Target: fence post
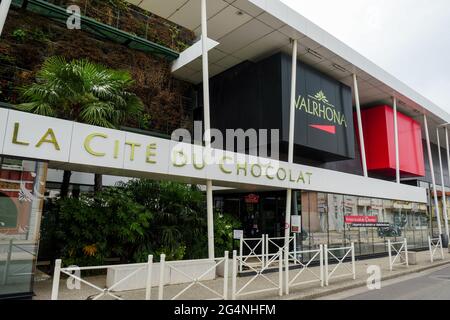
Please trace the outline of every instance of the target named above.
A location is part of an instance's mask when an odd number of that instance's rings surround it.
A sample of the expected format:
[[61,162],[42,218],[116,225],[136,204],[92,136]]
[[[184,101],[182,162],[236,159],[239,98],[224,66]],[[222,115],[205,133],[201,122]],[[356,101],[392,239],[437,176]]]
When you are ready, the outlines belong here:
[[324,251],[325,269],[325,285],[327,286],[329,285],[328,272],[328,246],[326,243],[324,246]]
[[439,240],[440,245],[441,253],[442,260],[444,260],[444,256],[443,245],[442,237],[440,235]]
[[428,236],[429,247],[430,255],[430,259],[432,264],[434,260],[433,261],[433,256],[432,243],[431,238],[432,237]]
[[159,285],[158,296],[158,300],[163,300],[164,279],[165,267],[165,259],[166,255],[165,254],[161,254],[160,257],[160,274]]
[[[282,286],[283,278],[283,267],[282,269],[283,261],[283,251],[281,248],[278,252],[279,264],[279,296],[282,296],[283,294]],[[287,288],[286,290],[288,290]]]
[[324,285],[324,278],[323,261],[324,255],[323,250],[323,246],[324,245],[320,244],[319,249],[320,251],[319,256],[320,262],[319,260],[320,266],[320,275],[321,287],[325,286]]
[[148,255],[147,270],[146,292],[146,300],[151,300],[152,281],[152,277],[153,261],[153,255]]
[[296,266],[298,262],[297,259],[297,241],[296,237],[297,238],[296,234],[293,235],[294,239],[293,237],[294,254],[294,263]]
[[223,299],[226,300],[227,300],[228,292],[228,279],[229,255],[229,251],[225,251],[224,258],[224,262],[223,260],[224,266],[224,283]]
[[392,240],[388,239],[388,249],[389,263],[389,267],[391,272],[393,268],[392,263],[392,258],[391,245],[391,241]]
[[261,244],[262,250],[262,254],[261,258],[262,262],[262,270],[266,265],[268,260],[265,254],[266,254],[267,248],[265,245],[265,240],[267,235],[263,234],[262,235]]
[[353,280],[356,280],[356,271],[355,254],[355,249],[354,242],[352,242],[351,245],[351,252],[352,266]]
[[55,262],[55,266],[53,280],[51,298],[51,300],[58,300],[58,295],[60,278],[61,266],[62,262],[61,259],[57,259]]
[[266,266],[269,260],[269,253],[270,255],[269,248],[269,237],[267,233],[265,236],[265,256]]
[[242,274],[243,270],[243,266],[242,262],[243,258],[243,235],[241,235],[240,240],[239,256],[240,256],[239,266],[239,270]]
[[289,250],[284,249],[284,255],[285,273],[285,292],[287,296],[289,293]]
[[405,253],[405,258],[406,266],[409,267],[409,262],[408,251],[407,242],[407,238],[404,239]]
[[[236,250],[233,250],[232,263],[232,290],[231,297],[232,295],[232,300],[236,300],[236,290],[237,272],[237,254]],[[241,258],[242,260],[242,257]]]

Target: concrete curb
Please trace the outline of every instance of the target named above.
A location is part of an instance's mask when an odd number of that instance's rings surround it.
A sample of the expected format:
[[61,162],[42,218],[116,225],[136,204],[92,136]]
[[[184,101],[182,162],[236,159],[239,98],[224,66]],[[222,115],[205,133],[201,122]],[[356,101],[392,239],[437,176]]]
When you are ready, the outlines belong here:
[[[351,283],[353,284],[346,285],[321,292],[304,295],[305,294],[297,294],[278,298],[281,300],[311,300],[335,294],[345,291],[363,287],[367,285],[365,280],[363,281],[358,281]],[[392,280],[393,279],[408,275],[425,271],[431,269],[450,264],[450,261],[446,260],[431,265],[420,267],[416,269],[409,270],[399,273],[382,277],[382,281]]]

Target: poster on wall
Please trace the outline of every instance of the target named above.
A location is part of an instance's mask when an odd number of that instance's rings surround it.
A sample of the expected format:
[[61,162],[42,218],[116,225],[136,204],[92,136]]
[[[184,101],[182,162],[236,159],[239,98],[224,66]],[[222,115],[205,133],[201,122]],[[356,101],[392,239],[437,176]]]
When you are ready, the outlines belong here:
[[295,215],[291,216],[291,232],[294,233],[298,234],[301,233],[301,216],[299,215]]

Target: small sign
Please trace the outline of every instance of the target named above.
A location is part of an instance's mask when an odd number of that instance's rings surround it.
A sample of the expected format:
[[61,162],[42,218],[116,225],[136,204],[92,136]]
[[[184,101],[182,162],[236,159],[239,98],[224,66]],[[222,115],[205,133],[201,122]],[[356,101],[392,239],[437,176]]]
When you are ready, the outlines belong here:
[[345,216],[344,218],[345,224],[349,224],[366,223],[371,223],[373,224],[378,222],[378,217],[376,216]]
[[299,215],[294,215],[292,216],[291,217],[291,232],[294,233],[301,233],[301,216]]
[[376,223],[355,223],[351,224],[351,227],[356,228],[386,228],[390,227],[390,223],[378,222]]
[[259,196],[255,194],[250,194],[245,197],[245,202],[248,204],[258,204],[259,202]]
[[233,238],[235,239],[239,239],[243,238],[244,234],[243,230],[233,230]]

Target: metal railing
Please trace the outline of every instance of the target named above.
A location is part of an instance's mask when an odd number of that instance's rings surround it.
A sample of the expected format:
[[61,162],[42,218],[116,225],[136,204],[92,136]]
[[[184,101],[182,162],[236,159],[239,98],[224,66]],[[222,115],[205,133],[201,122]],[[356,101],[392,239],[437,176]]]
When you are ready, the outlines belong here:
[[439,249],[441,255],[441,259],[444,260],[444,252],[442,244],[442,239],[441,237],[437,238],[431,238],[429,235],[428,239],[430,255],[430,259],[431,263],[433,263],[438,252]]
[[[236,300],[238,297],[261,293],[272,291],[278,291],[279,296],[282,296],[282,282],[283,272],[282,268],[283,262],[283,251],[279,249],[278,253],[269,255],[269,259],[265,265],[263,265],[261,269],[254,268],[253,265],[246,263],[247,259],[242,256],[238,256],[236,251],[233,251],[232,266],[232,300]],[[239,287],[237,282],[238,274],[238,263],[246,266],[256,274],[245,279],[249,281],[243,281],[244,283]],[[261,289],[248,289],[253,282],[258,279],[264,279],[269,286]],[[265,272],[275,265],[278,265],[278,283],[270,278]]]
[[[393,267],[396,265],[404,265],[409,266],[408,253],[407,239],[405,237],[404,240],[400,242],[392,242],[389,238],[387,244],[388,248],[389,264],[390,271],[393,271]],[[404,256],[403,262],[402,260],[402,253]],[[395,255],[394,257],[393,255],[393,251]]]
[[[179,298],[188,291],[193,289],[196,285],[201,287],[212,293],[215,297],[208,300],[226,300],[228,293],[228,270],[229,252],[225,250],[224,257],[221,258],[209,259],[191,260],[197,262],[209,262],[214,261],[214,264],[198,276],[193,276],[180,269],[179,265],[189,263],[189,261],[173,261],[165,262],[165,254],[160,255],[160,274],[158,294],[158,300],[164,300],[164,293],[165,269],[168,268],[172,274],[175,272],[190,280],[189,284],[169,300],[175,300]],[[224,269],[223,280],[223,288],[222,292],[217,291],[201,281],[213,271],[215,276],[217,267],[221,265],[222,263]]]
[[[290,237],[289,236],[288,243],[285,243],[285,237],[274,237],[270,238],[267,234],[262,236],[265,240],[265,247],[266,257],[270,254],[278,252],[280,249],[284,251],[287,245],[289,247],[292,242],[293,248],[294,249],[292,249],[294,253],[292,259],[292,260],[295,264],[297,260],[295,257],[298,255],[296,254],[297,248],[296,238],[295,235]],[[275,247],[275,251],[271,253],[270,246]],[[267,262],[267,258],[263,259]]]
[[[250,265],[255,266],[258,268],[262,268],[265,266],[268,255],[266,255],[265,244],[266,243],[264,234],[261,238],[246,238],[240,237],[239,254],[239,272],[243,273],[244,265]],[[249,250],[249,254],[244,255],[244,250]]]
[[[325,285],[328,286],[329,284],[329,280],[333,278],[340,278],[350,276],[355,280],[356,278],[355,253],[354,243],[352,242],[350,247],[332,248],[328,248],[328,245],[324,245],[324,250],[325,272]],[[331,259],[337,261],[337,263],[329,273],[329,256],[331,256]],[[336,272],[339,268],[343,268],[347,269],[350,273],[346,273],[337,275]],[[345,263],[345,259],[350,255],[351,257],[351,268]],[[332,252],[336,252],[337,251],[344,251],[344,255],[340,258]]]
[[[321,287],[325,286],[324,285],[324,275],[323,264],[324,256],[323,245],[320,245],[319,249],[315,250],[297,251],[289,252],[287,256],[285,253],[285,277],[286,281],[285,286],[285,293],[289,295],[289,290],[294,287],[317,282],[320,282]],[[312,262],[316,260],[319,257],[319,274],[318,274],[309,268]],[[313,280],[308,280],[298,281],[303,278],[301,276],[307,273],[313,276]],[[297,257],[304,257],[306,254],[310,255],[310,259],[306,262]],[[290,262],[292,258],[294,261],[294,265],[295,269],[290,270],[289,262]],[[294,275],[291,280],[290,273]]]
[[[62,259],[57,259],[55,263],[55,267],[52,287],[51,300],[58,300],[60,285],[59,286],[61,274],[63,274],[98,291],[99,293],[92,298],[92,300],[97,300],[105,296],[109,296],[117,300],[124,300],[123,298],[111,292],[122,283],[124,283],[139,272],[146,269],[147,271],[146,276],[145,297],[146,301],[151,299],[152,270],[153,268],[153,255],[149,255],[147,263],[143,263],[120,265],[91,266],[87,267],[69,267],[65,268],[61,267],[62,263]],[[102,270],[112,268],[117,268],[124,267],[128,268],[134,266],[136,269],[109,287],[102,288],[82,278],[80,273],[78,277],[77,272],[91,270]]]

